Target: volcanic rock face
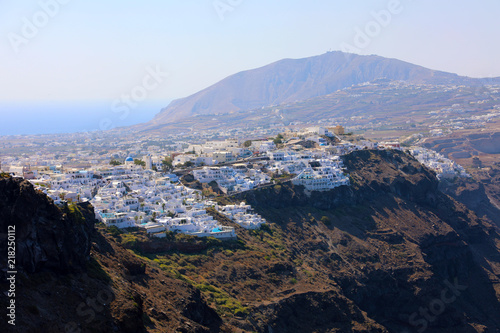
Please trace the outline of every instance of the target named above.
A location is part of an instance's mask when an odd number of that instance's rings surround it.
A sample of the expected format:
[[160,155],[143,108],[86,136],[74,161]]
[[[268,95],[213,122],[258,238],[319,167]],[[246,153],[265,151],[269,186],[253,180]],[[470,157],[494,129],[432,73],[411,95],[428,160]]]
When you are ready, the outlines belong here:
[[[184,282],[173,279],[157,269],[149,266],[142,260],[118,245],[112,237],[95,229],[95,218],[93,206],[85,203],[58,208],[45,194],[36,191],[28,181],[15,178],[0,178],[0,227],[4,234],[9,226],[15,226],[16,234],[16,311],[17,319],[16,326],[7,325],[5,320],[0,321],[0,332],[128,332],[133,333],[149,331],[166,332],[228,332],[217,313],[206,304],[199,291]],[[1,290],[9,290],[3,268],[0,283]],[[1,255],[2,268],[7,267],[6,256]],[[1,249],[6,249],[6,237],[1,238]],[[3,309],[5,297],[2,301]]]
[[382,196],[395,196],[402,199],[422,204],[435,205],[438,186],[439,182],[435,176],[434,172],[426,168],[414,159],[402,152],[374,151],[365,150],[353,153],[344,157],[344,164],[351,179],[352,186],[342,186],[331,191],[323,192],[312,192],[309,196],[298,186],[287,184],[269,190],[249,192],[236,197],[247,200],[250,204],[260,207],[284,208],[292,206],[311,206],[318,209],[326,210],[333,209],[342,205],[348,205],[361,204]]
[[[279,224],[286,234],[285,246],[293,252],[291,256],[307,262],[307,270],[322,277],[315,280],[316,287],[327,285],[352,302],[353,306],[367,313],[368,317],[390,331],[428,331],[481,332],[486,326],[494,331],[500,329],[500,321],[496,314],[500,312],[500,289],[497,282],[500,272],[500,236],[496,227],[485,220],[480,219],[462,205],[438,190],[439,183],[432,171],[423,166],[410,156],[398,151],[358,151],[343,157],[344,164],[351,178],[351,187],[343,186],[327,192],[313,192],[307,195],[302,187],[287,183],[235,196],[237,200],[245,200],[266,218]],[[305,332],[300,323],[285,320],[283,307],[295,298],[277,301],[274,307],[255,308],[270,319],[266,321],[275,332]],[[313,293],[299,297],[297,290],[295,301],[302,299],[297,307],[306,311],[308,306],[303,300],[313,298],[312,304],[322,304],[326,295]],[[325,226],[320,221],[320,215],[326,215],[330,224]],[[323,324],[312,314],[311,322],[317,323],[319,328]],[[443,301],[441,295],[454,299],[452,303]],[[375,324],[369,331],[378,331]],[[355,321],[356,316],[349,315],[350,320]],[[368,320],[364,320],[364,328],[368,327]],[[340,323],[330,322],[331,328]]]
[[[447,180],[443,180],[440,184],[440,190],[456,199],[458,201],[464,204],[478,216],[487,218],[500,227],[500,209],[496,206],[493,203],[494,198],[489,198],[484,184],[473,179],[465,179],[457,178],[459,179]],[[486,184],[491,188],[499,187],[500,183],[495,184]]]
[[[163,253],[153,253],[157,240],[149,242],[144,234],[134,251],[125,248],[125,235],[116,235],[99,226],[94,230],[92,208],[86,205],[70,206],[60,209],[26,182],[15,179],[0,179],[0,215],[2,227],[15,223],[18,235],[20,267],[26,272],[19,274],[18,301],[29,306],[19,306],[20,326],[18,332],[67,332],[68,324],[78,332],[257,332],[261,333],[348,332],[492,332],[500,330],[500,236],[497,228],[439,190],[439,183],[433,172],[404,152],[368,150],[351,153],[343,158],[352,186],[342,186],[330,191],[306,193],[303,187],[285,183],[218,199],[227,203],[238,203],[244,200],[270,222],[260,230],[245,230],[212,209],[208,211],[223,224],[235,226],[239,241],[223,243],[211,241],[186,242],[186,247],[164,247]],[[91,307],[94,301],[104,298],[98,312]]]
[[[15,226],[17,250],[17,268],[22,269],[29,273],[37,272],[43,269],[48,269],[63,273],[83,268],[89,257],[91,242],[90,238],[94,227],[94,214],[93,207],[89,204],[79,204],[75,206],[71,210],[67,207],[59,210],[45,194],[37,192],[29,182],[18,178],[2,178],[0,182],[0,228],[4,233],[8,226]],[[2,255],[2,260],[6,259]]]
[[283,299],[274,304],[260,306],[258,310],[265,315],[268,319],[267,323],[260,328],[263,332],[310,332],[312,328],[317,331],[332,332],[337,331],[342,332],[351,331],[354,323],[358,323],[362,326],[366,326],[370,327],[370,332],[388,332],[384,327],[367,317],[353,302],[333,291],[323,292],[312,292],[299,293]]

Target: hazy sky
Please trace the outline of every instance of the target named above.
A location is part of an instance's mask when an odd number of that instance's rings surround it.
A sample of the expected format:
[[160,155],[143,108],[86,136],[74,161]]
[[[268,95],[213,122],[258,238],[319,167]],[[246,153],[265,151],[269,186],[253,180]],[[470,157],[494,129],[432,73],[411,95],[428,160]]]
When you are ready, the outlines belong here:
[[[309,1],[287,0],[150,0],[146,1],[116,0],[95,1],[89,0],[5,0],[0,2],[0,101],[26,100],[107,100],[111,103],[124,94],[134,93],[138,100],[169,100],[190,95],[235,72],[262,66],[283,58],[298,58],[321,54],[329,50],[339,50],[347,45],[355,47],[359,53],[396,58],[427,67],[475,77],[500,76],[500,45],[498,35],[500,31],[500,0],[469,1],[461,0],[386,0],[382,1],[350,0],[317,0]],[[358,36],[360,31],[369,31],[364,39]],[[376,24],[374,13],[380,13]]]

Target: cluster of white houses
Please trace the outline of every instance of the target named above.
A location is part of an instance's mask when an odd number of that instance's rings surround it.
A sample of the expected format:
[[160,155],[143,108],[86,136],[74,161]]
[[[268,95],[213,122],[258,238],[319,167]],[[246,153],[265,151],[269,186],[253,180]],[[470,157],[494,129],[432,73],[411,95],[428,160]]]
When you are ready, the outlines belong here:
[[314,168],[310,166],[304,170],[295,178],[291,181],[296,185],[303,185],[307,190],[312,191],[323,191],[330,190],[336,187],[344,185],[349,185],[349,180],[348,176],[344,174],[342,170],[328,166],[322,166]]
[[[97,218],[109,226],[115,226],[119,228],[141,227],[154,236],[163,237],[166,231],[180,232],[197,236],[211,236],[222,239],[236,237],[234,228],[220,225],[214,218],[207,213],[206,208],[213,207],[242,227],[249,229],[256,229],[266,222],[262,217],[252,212],[252,208],[244,203],[237,205],[221,206],[202,197],[202,192],[183,186],[176,175],[159,173],[152,170],[153,163],[150,156],[145,156],[146,167],[135,165],[133,158],[127,158],[123,165],[80,169],[51,169],[36,177],[30,181],[57,202],[65,200],[76,201],[90,200],[95,208]],[[378,147],[372,143],[355,144],[347,142],[342,142],[334,146],[325,146],[318,149],[296,149],[292,147],[276,150],[272,141],[260,141],[266,155],[256,163],[244,160],[224,166],[206,166],[192,170],[193,177],[201,183],[209,183],[215,181],[224,193],[233,193],[250,190],[273,183],[272,176],[283,174],[291,175],[293,184],[304,186],[308,191],[326,191],[342,185],[349,185],[349,177],[343,171],[342,161],[339,156],[354,150]],[[464,169],[459,165],[437,153],[420,147],[413,147],[410,152],[422,163],[436,171],[439,177],[468,176]],[[202,148],[225,149],[225,153],[233,154],[228,148],[241,155],[245,151],[237,150],[239,143],[227,140],[219,144],[212,142]],[[386,143],[379,145],[389,148],[401,149],[394,143]],[[220,151],[214,151],[211,156],[219,156]],[[221,162],[227,162],[228,158],[221,158]],[[201,148],[193,147],[195,151]]]
[[[250,163],[237,163],[230,166],[205,166],[199,169],[193,170],[193,175],[195,179],[202,183],[208,183],[215,181],[224,193],[232,193],[245,191],[269,184],[271,181],[271,175],[278,174],[284,174],[297,175],[292,181],[296,184],[305,186],[307,190],[325,191],[343,185],[349,185],[349,178],[344,173],[342,169],[342,161],[338,155],[324,149],[315,151],[305,150],[299,152],[292,149],[285,149],[281,150],[267,151],[268,160],[257,165]],[[342,149],[360,149],[362,147],[342,145]]]
[[164,175],[131,163],[126,163],[119,166],[100,168],[94,170],[80,171],[70,170],[66,173],[54,172],[45,174],[39,178],[31,180],[34,185],[51,197],[58,203],[64,200],[75,201],[90,201],[94,207],[97,219],[109,226],[120,228],[138,227],[143,228],[152,236],[165,237],[167,231],[179,232],[200,237],[205,237],[209,236],[221,239],[228,239],[237,237],[234,228],[222,225],[205,211],[207,207],[213,207],[225,214],[242,227],[250,229],[257,228],[266,221],[259,216],[250,212],[251,207],[247,205],[239,207],[238,213],[230,206],[220,206],[216,203],[202,198],[201,191],[188,188],[181,184],[176,176],[170,175]]
[[[127,157],[123,165],[110,165],[71,169],[55,168],[33,175],[31,182],[57,202],[65,200],[76,201],[90,201],[95,208],[97,218],[109,226],[115,226],[119,228],[138,227],[146,229],[149,234],[163,238],[168,230],[198,236],[212,236],[218,238],[232,238],[236,236],[234,228],[220,225],[211,215],[207,214],[207,207],[212,207],[242,227],[249,229],[259,228],[266,221],[243,202],[238,205],[220,206],[202,196],[203,192],[183,186],[176,175],[163,173],[152,170],[159,169],[159,158],[149,155],[143,157],[144,167],[135,163],[134,158]],[[239,140],[228,140],[189,146],[189,153],[173,156],[173,165],[180,164],[190,161],[196,166],[191,172],[196,180],[202,183],[216,182],[223,193],[231,194],[254,189],[273,184],[277,175],[288,175],[294,184],[303,185],[308,191],[326,191],[342,185],[349,185],[349,177],[344,173],[342,162],[339,156],[355,150],[378,147],[376,143],[366,141],[355,143],[343,141],[333,145],[327,144],[323,136],[335,137],[343,128],[311,128],[300,134],[316,144],[314,149],[303,147],[304,138],[296,138],[297,133],[285,133],[285,138],[289,137],[284,149],[277,150],[273,140],[255,140],[244,145]]]
[[418,161],[436,172],[438,179],[444,178],[465,177],[471,177],[462,166],[434,151],[426,149],[422,147],[412,147],[410,152]]
[[92,170],[85,170],[71,169],[64,172],[55,169],[43,174],[38,178],[33,178],[31,181],[37,186],[41,187],[45,193],[57,203],[58,203],[64,200],[79,201],[86,201],[94,196],[99,186],[105,185],[105,181],[99,175],[99,173]]
[[232,166],[214,167],[210,167],[206,166],[200,169],[193,170],[193,174],[194,178],[202,183],[208,183],[215,181],[224,193],[230,193],[247,191],[270,182],[271,177],[259,169],[248,168],[249,164],[239,163]]
[[239,225],[247,229],[258,229],[263,224],[267,221],[259,215],[253,212],[251,206],[242,202],[238,205],[233,205],[217,206],[216,209],[221,213],[226,216]]
[[136,227],[145,228],[149,234],[159,237],[164,237],[166,231],[179,232],[201,237],[210,236],[223,239],[236,237],[234,228],[223,226],[206,213],[206,207],[216,204],[202,199],[200,191],[188,188],[179,183],[174,182],[168,177],[162,177],[156,172],[141,169],[137,172],[124,175],[106,177],[107,185],[100,188],[91,202],[95,208],[98,218],[108,226],[115,226],[119,228]]
[[163,216],[154,223],[149,222],[144,226],[148,233],[153,233],[154,236],[161,237],[165,236],[165,231],[172,231],[200,237],[214,237],[220,239],[227,239],[236,238],[236,234],[233,227],[225,226],[220,225],[213,217],[207,214],[205,205],[216,204],[211,202],[202,202],[190,207],[186,207],[186,210],[182,213],[177,214],[175,217],[169,216]]
[[308,191],[326,191],[342,185],[349,185],[349,179],[342,169],[342,161],[339,156],[324,151],[310,152],[312,151],[295,152],[292,150],[282,150],[268,153],[270,159],[269,169],[273,172],[281,174],[285,173],[297,175],[291,181],[296,185],[303,185]]

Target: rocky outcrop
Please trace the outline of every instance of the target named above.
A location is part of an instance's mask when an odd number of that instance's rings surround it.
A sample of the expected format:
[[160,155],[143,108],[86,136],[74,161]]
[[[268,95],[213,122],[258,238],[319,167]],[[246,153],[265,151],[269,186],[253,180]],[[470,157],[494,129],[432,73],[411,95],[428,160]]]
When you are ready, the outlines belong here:
[[313,207],[318,209],[327,210],[333,209],[342,205],[350,205],[359,204],[379,197],[383,194],[394,196],[420,204],[435,205],[438,186],[439,182],[432,171],[422,165],[412,157],[400,151],[363,150],[352,153],[343,157],[345,168],[351,179],[351,186],[341,186],[330,191],[319,192],[315,191],[307,195],[302,186],[295,186],[290,181],[278,185],[236,195],[239,200],[245,200],[250,204],[257,207],[281,209],[288,207]]
[[[59,208],[44,194],[36,191],[29,182],[18,178],[0,178],[0,227],[2,232],[6,232],[8,226],[15,226],[16,231],[17,259],[17,268],[32,273],[47,269],[63,273],[82,269],[89,257],[91,245],[91,237],[95,220],[93,207],[86,203]],[[2,256],[3,261],[6,256]]]
[[[150,241],[136,233],[134,252],[119,243],[121,238],[101,227],[93,231],[89,223],[93,218],[91,207],[83,205],[59,209],[25,182],[9,179],[0,181],[2,223],[15,223],[18,216],[24,216],[21,241],[29,260],[22,265],[29,268],[19,281],[19,302],[36,306],[20,307],[21,332],[53,331],[61,332],[69,322],[84,332],[257,332],[261,333],[302,332],[412,332],[423,330],[430,332],[496,332],[500,327],[500,290],[497,283],[500,272],[500,236],[496,228],[438,189],[438,181],[431,171],[403,152],[367,150],[355,152],[344,157],[344,163],[353,183],[327,192],[306,192],[303,187],[285,183],[220,199],[228,203],[238,203],[244,199],[271,223],[258,230],[245,230],[213,210],[207,210],[224,225],[235,226],[239,240],[225,243],[184,239],[188,246],[181,247],[166,239]],[[79,250],[68,258],[55,255],[60,247],[67,250],[67,244],[54,229],[62,229]],[[96,299],[106,299],[92,317],[87,311]],[[91,244],[90,259],[86,262],[86,248],[89,234]],[[39,258],[31,253],[48,253]],[[73,274],[58,274],[69,271]]]
[[[93,207],[86,203],[58,207],[44,194],[36,191],[28,181],[16,178],[0,178],[0,227],[5,231],[10,224],[16,228],[17,260],[16,300],[18,320],[15,327],[8,327],[5,321],[0,322],[0,332],[119,332],[134,333],[150,331],[165,332],[196,332],[203,333],[228,332],[217,313],[207,305],[199,291],[185,282],[174,279],[116,243],[115,239],[104,230],[95,229],[95,217]],[[3,276],[0,282],[1,290],[8,290]],[[2,237],[2,249],[6,249],[5,237]],[[2,267],[6,267],[5,256],[1,256],[3,262]]]
[[[308,270],[321,261],[322,265],[316,268],[316,274],[328,273],[328,281],[335,281],[339,286],[342,295],[389,331],[417,331],[424,328],[434,332],[450,329],[456,332],[482,331],[477,327],[499,328],[500,324],[495,315],[500,309],[500,294],[497,287],[500,262],[498,242],[500,237],[496,228],[439,190],[439,182],[433,172],[402,151],[362,150],[343,156],[345,168],[351,179],[351,186],[343,186],[330,191],[306,193],[303,187],[285,183],[236,195],[235,201],[245,200],[267,219],[279,223],[286,234],[291,255],[308,261]],[[278,300],[265,307],[268,319],[258,332],[307,331],[296,322],[284,319],[290,317],[286,305],[299,297]],[[437,303],[444,304],[442,309],[432,310],[439,315],[425,318],[420,312]],[[310,319],[321,332],[321,321],[313,313],[323,318],[321,310],[311,311]],[[311,304],[322,304],[325,295],[310,293]],[[441,294],[456,292],[453,302],[443,303]],[[308,304],[300,301],[296,308],[307,311]],[[323,251],[329,253],[320,260],[316,256]],[[321,215],[326,215],[328,224],[320,222]],[[336,263],[334,269],[322,263]],[[332,320],[330,327],[341,324]],[[327,245],[310,247],[311,243]],[[458,291],[449,286],[458,286]],[[319,278],[316,283],[323,284]]]
[[260,315],[267,319],[265,322],[258,323],[260,332],[268,333],[275,332],[299,333],[318,332],[345,332],[354,331],[353,326],[358,323],[371,328],[369,329],[364,328],[362,331],[367,332],[388,332],[385,328],[369,318],[352,303],[352,301],[333,291],[325,292],[307,292],[294,294],[279,301],[268,305],[263,305],[255,309],[254,316]]
[[477,215],[481,217],[485,216],[498,226],[500,227],[500,209],[493,204],[489,198],[484,184],[471,178],[458,178],[454,179],[444,179],[440,184],[439,189],[443,192],[449,195],[458,201],[464,204]]

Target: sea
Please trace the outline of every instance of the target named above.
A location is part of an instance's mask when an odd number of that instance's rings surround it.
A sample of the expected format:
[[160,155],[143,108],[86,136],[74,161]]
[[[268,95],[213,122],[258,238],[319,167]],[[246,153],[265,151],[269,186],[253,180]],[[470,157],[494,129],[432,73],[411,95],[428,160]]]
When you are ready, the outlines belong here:
[[104,130],[143,123],[153,119],[155,115],[168,105],[170,101],[143,101],[135,105],[116,104],[112,101],[40,101],[0,102],[0,136],[69,133]]

